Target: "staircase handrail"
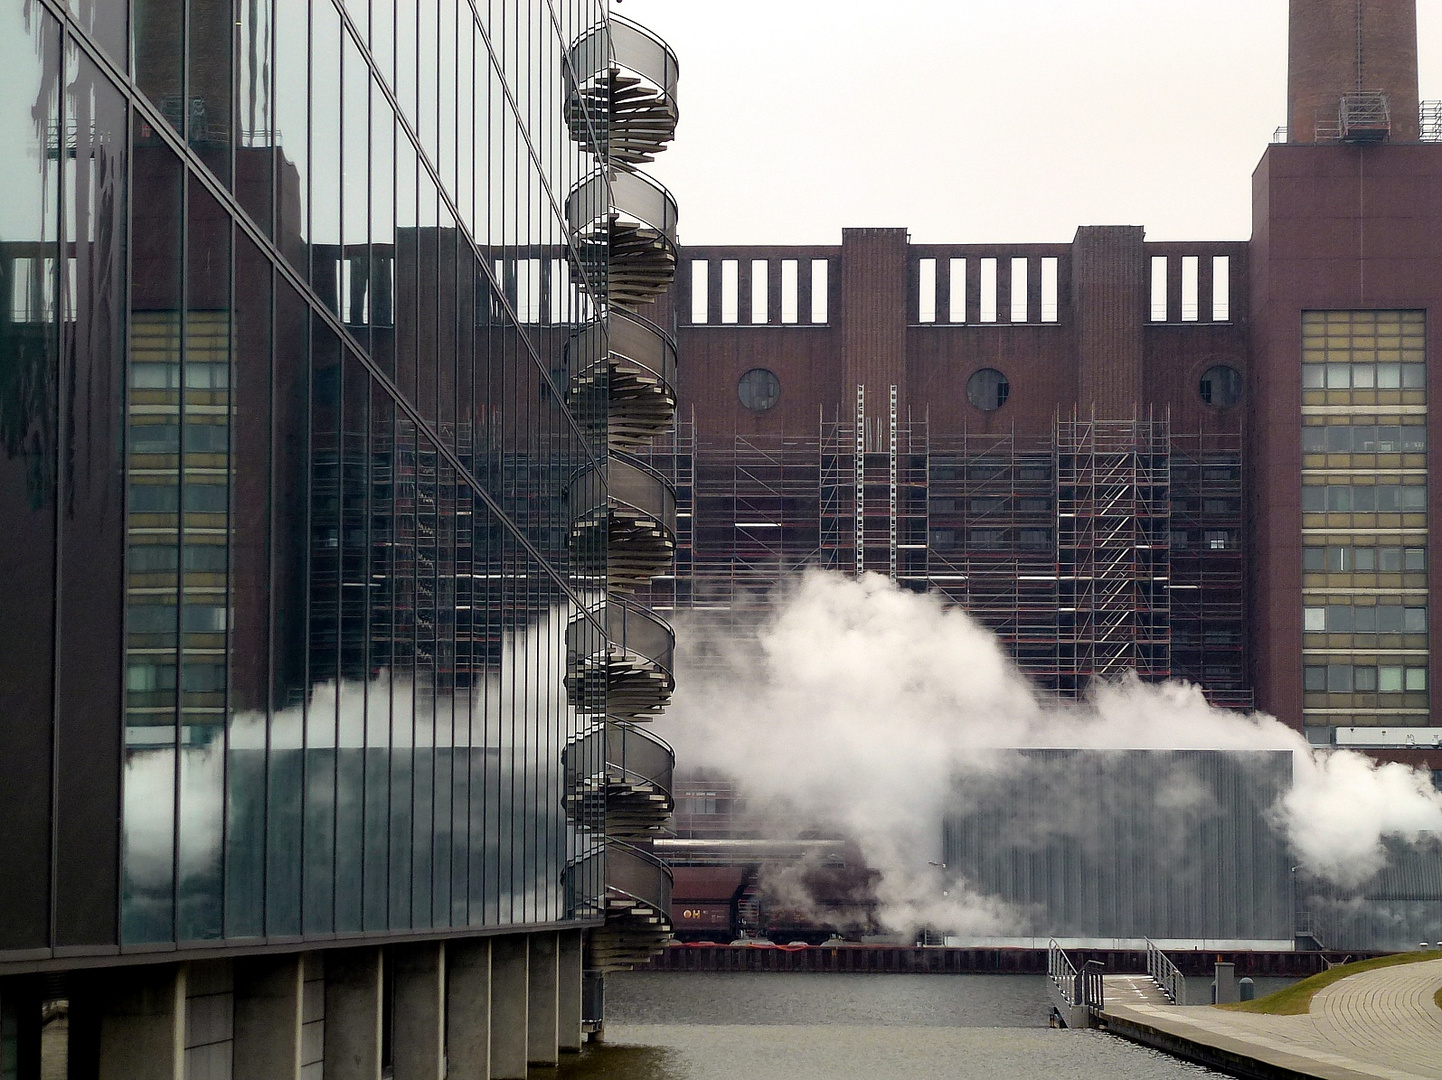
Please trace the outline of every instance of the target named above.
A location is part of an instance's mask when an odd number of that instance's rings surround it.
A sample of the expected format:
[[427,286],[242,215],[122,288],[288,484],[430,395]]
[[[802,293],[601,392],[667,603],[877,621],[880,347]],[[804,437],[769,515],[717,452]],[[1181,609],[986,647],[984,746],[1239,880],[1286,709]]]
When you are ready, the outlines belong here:
[[1147,962],[1147,973],[1173,1005],[1184,1005],[1186,1001],[1186,988],[1185,977],[1177,966],[1153,940],[1146,938]]

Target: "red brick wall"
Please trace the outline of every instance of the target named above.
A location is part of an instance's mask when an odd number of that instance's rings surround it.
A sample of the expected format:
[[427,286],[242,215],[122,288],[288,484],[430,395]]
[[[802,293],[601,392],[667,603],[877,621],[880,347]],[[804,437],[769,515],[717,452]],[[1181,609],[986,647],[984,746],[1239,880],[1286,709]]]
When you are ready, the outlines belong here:
[[[1252,366],[1249,387],[1249,527],[1254,680],[1260,706],[1298,727],[1302,716],[1301,544],[1300,488],[1301,314],[1306,309],[1428,309],[1430,470],[1442,469],[1442,374],[1436,362],[1442,357],[1442,146],[1426,145],[1299,145],[1270,147],[1254,175],[1254,232],[1251,255]],[[1429,543],[1431,581],[1442,580],[1442,543]],[[1432,604],[1431,640],[1442,642],[1442,611]],[[1434,689],[1442,672],[1442,649],[1433,649],[1430,678]],[[1435,496],[1430,499],[1434,535],[1439,518]]]
[[1385,90],[1390,96],[1393,141],[1414,142],[1418,139],[1418,66],[1416,0],[1291,0],[1289,51],[1289,125],[1291,142],[1313,143],[1318,115],[1336,116],[1342,94],[1358,89],[1357,55],[1358,51],[1357,19],[1359,6],[1362,14],[1361,90]]

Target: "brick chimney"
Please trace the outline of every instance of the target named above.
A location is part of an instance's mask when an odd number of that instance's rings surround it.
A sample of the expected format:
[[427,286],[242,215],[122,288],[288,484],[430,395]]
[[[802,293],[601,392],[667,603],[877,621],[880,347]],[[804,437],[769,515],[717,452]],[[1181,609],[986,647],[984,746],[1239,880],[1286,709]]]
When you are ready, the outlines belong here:
[[1382,90],[1387,96],[1391,120],[1391,142],[1416,142],[1419,138],[1418,46],[1416,0],[1290,0],[1288,138],[1296,144],[1335,140],[1326,131],[1318,138],[1318,121],[1336,123],[1344,94]]

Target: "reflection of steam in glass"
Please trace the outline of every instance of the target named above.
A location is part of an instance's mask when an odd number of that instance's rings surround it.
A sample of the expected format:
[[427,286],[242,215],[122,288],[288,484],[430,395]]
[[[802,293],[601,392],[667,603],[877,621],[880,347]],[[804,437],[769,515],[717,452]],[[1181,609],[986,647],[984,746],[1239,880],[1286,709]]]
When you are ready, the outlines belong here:
[[[125,771],[125,940],[165,940],[174,910],[182,927],[204,926],[234,937],[561,920],[586,897],[567,898],[567,865],[586,844],[563,816],[559,732],[534,722],[538,694],[551,686],[552,704],[563,700],[564,651],[549,640],[566,621],[556,612],[508,640],[499,673],[467,691],[439,692],[384,675],[372,681],[317,685],[306,701],[274,713],[244,712],[232,716],[224,737],[175,747],[132,748]],[[174,776],[179,761],[179,805],[193,809],[177,823]]]

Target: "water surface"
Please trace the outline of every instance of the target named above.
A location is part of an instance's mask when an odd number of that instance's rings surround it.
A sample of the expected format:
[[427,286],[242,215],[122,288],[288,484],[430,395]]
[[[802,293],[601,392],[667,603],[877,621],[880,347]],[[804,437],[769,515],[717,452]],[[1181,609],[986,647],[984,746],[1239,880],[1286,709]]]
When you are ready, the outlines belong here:
[[606,1042],[565,1060],[561,1069],[531,1075],[565,1080],[1019,1080],[1194,1080],[1221,1075],[1104,1034],[1048,1029],[1047,979],[1037,976],[763,973],[630,973],[608,977]]

